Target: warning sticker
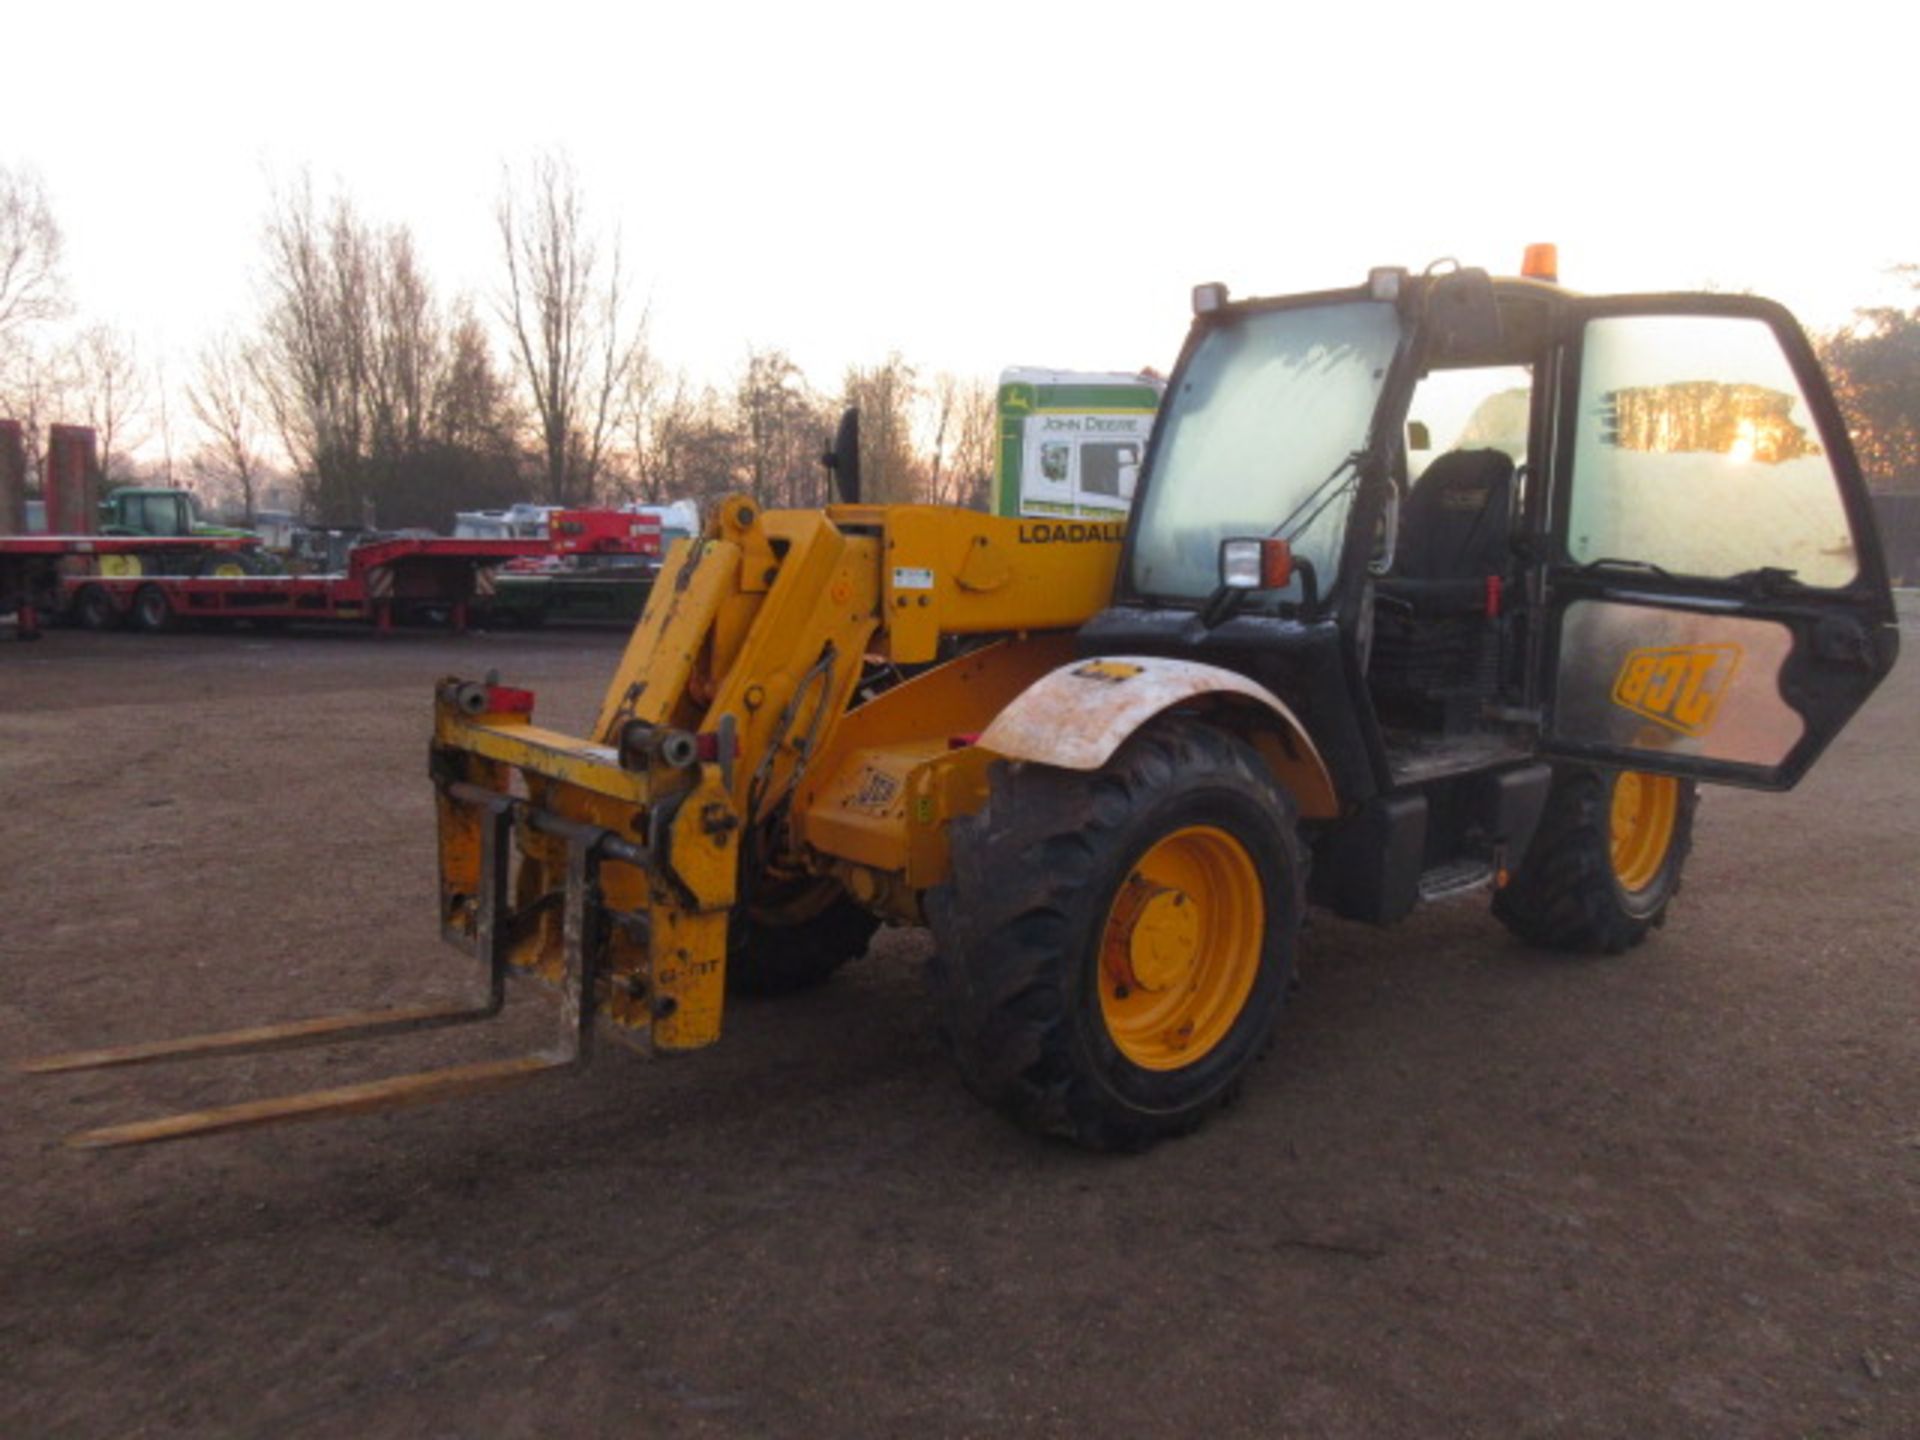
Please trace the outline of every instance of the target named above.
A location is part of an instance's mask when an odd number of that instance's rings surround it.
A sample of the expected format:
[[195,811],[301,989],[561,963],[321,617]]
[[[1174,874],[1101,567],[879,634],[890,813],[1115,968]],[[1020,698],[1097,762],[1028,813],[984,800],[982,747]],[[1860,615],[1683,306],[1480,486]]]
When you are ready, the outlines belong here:
[[900,781],[895,777],[868,764],[864,769],[854,791],[846,797],[845,804],[852,808],[880,815],[887,814],[900,791]]

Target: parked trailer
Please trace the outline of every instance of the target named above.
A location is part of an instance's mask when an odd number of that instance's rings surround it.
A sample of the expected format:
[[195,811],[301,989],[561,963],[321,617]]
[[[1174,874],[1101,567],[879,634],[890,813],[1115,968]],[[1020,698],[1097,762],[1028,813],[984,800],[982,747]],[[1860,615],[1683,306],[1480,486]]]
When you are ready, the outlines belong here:
[[[489,591],[491,568],[510,559],[547,553],[547,541],[519,539],[486,540],[400,537],[360,545],[348,554],[345,572],[331,575],[113,575],[99,572],[61,575],[58,583],[63,611],[88,628],[109,629],[125,623],[145,632],[164,631],[185,620],[370,623],[385,633],[399,613],[443,610],[452,629],[465,630],[472,602]],[[109,541],[88,540],[97,554]]]
[[[258,537],[246,536],[161,538],[148,536],[30,535],[0,537],[0,614],[12,612],[17,615],[17,638],[27,640],[39,638],[41,616],[70,613],[77,585],[110,583],[103,572],[114,571],[130,576],[143,576],[155,583],[177,583],[163,578],[217,567],[222,558],[233,558],[258,549]],[[137,584],[131,579],[112,584]]]
[[[476,602],[492,603],[488,613],[507,622],[536,623],[549,617],[628,620],[638,613],[659,563],[663,533],[660,515],[609,511],[563,511],[550,535],[484,538],[396,537],[354,545],[327,575],[260,574],[249,556],[258,548],[258,537],[198,535],[172,538],[76,535],[0,537],[0,614],[18,609],[21,638],[36,638],[41,615],[70,619],[88,628],[163,631],[185,620],[369,623],[384,631],[406,614],[443,614],[454,630],[466,629]],[[527,576],[521,591],[495,599],[493,570],[512,561],[557,563],[564,569]]]

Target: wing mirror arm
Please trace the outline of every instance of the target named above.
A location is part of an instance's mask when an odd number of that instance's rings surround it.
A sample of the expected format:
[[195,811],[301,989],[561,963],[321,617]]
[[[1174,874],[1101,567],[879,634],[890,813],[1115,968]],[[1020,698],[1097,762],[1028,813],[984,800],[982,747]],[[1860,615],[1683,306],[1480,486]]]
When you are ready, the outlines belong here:
[[1300,612],[1308,615],[1318,608],[1319,601],[1316,569],[1306,557],[1294,554],[1287,540],[1272,536],[1227,538],[1221,542],[1219,552],[1219,583],[1201,610],[1201,623],[1210,630],[1233,616],[1248,593],[1286,589],[1297,579],[1301,588]]
[[1387,498],[1381,514],[1380,546],[1368,567],[1375,576],[1391,573],[1397,554],[1397,536],[1401,507],[1401,494],[1398,486],[1390,484],[1387,489]]

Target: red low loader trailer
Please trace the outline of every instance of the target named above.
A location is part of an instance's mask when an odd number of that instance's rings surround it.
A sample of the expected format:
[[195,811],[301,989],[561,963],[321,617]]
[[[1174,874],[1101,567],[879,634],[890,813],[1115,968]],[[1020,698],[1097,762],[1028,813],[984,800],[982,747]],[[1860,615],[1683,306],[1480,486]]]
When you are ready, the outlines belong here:
[[[176,584],[180,578],[204,571],[240,568],[241,553],[258,550],[257,536],[156,538],[151,536],[37,535],[0,535],[0,614],[15,613],[19,640],[38,639],[42,617],[69,614],[81,587],[88,585],[132,585],[137,576],[155,584]],[[98,617],[100,624],[116,623],[120,611],[108,609]]]
[[325,575],[265,575],[240,572],[185,575],[115,575],[100,572],[62,574],[59,583],[64,611],[88,628],[107,629],[124,623],[147,632],[165,631],[184,621],[253,621],[278,625],[297,622],[371,623],[384,633],[399,614],[442,613],[453,630],[465,630],[472,600],[490,591],[492,568],[512,558],[547,553],[546,541],[396,537],[360,545],[349,553],[344,573]]

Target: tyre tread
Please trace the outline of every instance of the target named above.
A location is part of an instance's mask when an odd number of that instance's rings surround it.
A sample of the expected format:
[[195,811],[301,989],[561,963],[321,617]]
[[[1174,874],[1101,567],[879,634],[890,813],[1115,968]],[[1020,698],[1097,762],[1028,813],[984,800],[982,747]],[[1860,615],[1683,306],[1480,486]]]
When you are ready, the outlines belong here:
[[[1160,721],[1136,733],[1096,777],[1040,766],[995,766],[985,808],[953,823],[951,880],[926,896],[937,949],[928,969],[943,1041],[969,1090],[1027,1128],[1096,1149],[1131,1151],[1191,1130],[1232,1100],[1244,1077],[1244,1067],[1200,1103],[1159,1114],[1124,1107],[1082,1070],[1071,1053],[1074,999],[1062,982],[1083,938],[1076,928],[1084,887],[1145,806],[1168,791],[1211,781],[1258,795],[1270,806],[1288,845],[1286,875],[1295,927],[1304,908],[1303,875],[1291,799],[1249,749],[1213,727],[1190,721]],[[1288,935],[1282,950],[1290,969],[1296,937]]]
[[1690,849],[1696,796],[1692,782],[1682,782],[1674,833],[1654,898],[1639,911],[1626,906],[1613,874],[1610,856],[1610,787],[1606,773],[1582,768],[1557,773],[1536,835],[1509,884],[1494,894],[1493,912],[1518,938],[1538,947],[1576,954],[1619,954],[1641,943],[1652,929],[1664,924],[1667,907],[1679,890],[1681,874]]

